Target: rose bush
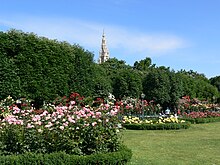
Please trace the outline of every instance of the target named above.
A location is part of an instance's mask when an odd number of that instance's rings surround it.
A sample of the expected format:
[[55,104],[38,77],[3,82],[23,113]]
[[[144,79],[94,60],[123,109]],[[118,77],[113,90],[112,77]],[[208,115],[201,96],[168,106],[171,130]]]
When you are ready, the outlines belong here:
[[192,123],[197,123],[195,124],[204,123],[215,122],[219,122],[220,120],[220,112],[216,112],[206,111],[204,112],[195,112],[185,113],[180,117],[183,119],[191,122]]
[[2,118],[7,115],[9,114],[9,113],[12,108],[12,104],[14,103],[14,99],[9,95],[8,97],[3,100],[0,101],[0,117]]
[[138,99],[138,98],[125,97],[120,101],[116,102],[117,105],[120,105],[120,109],[122,114],[129,116],[130,115],[134,115],[139,116],[144,115],[142,116],[155,115],[161,113],[162,109],[163,108],[159,105],[161,104],[157,104],[152,100],[149,101],[145,100]]
[[183,117],[188,118],[205,118],[216,117],[220,117],[220,113],[218,112],[212,112],[208,111],[202,112],[197,112],[193,111],[195,112],[191,112],[187,114],[188,113],[184,113],[183,116]]
[[0,149],[3,155],[12,154],[20,154],[28,152],[43,153],[49,153],[63,151],[70,154],[83,155],[87,155],[95,153],[103,153],[117,151],[121,145],[120,136],[119,122],[117,115],[119,108],[118,106],[113,106],[106,104],[102,104],[96,108],[79,106],[76,101],[72,100],[68,100],[68,104],[64,105],[61,104],[57,105],[50,105],[44,106],[44,109],[40,110],[34,110],[32,107],[21,109],[14,105],[9,113],[0,120]]

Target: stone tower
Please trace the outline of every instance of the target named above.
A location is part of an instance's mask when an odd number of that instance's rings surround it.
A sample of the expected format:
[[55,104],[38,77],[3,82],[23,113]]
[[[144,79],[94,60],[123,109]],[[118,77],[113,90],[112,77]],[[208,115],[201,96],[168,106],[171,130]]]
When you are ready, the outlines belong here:
[[103,33],[102,38],[101,49],[99,53],[99,57],[98,62],[100,64],[108,60],[109,58],[109,52],[107,47],[105,35],[104,30]]

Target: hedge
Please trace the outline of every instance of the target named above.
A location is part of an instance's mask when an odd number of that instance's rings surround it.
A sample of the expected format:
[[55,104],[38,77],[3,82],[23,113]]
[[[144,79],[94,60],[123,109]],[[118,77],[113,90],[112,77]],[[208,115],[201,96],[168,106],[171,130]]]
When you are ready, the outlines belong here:
[[61,96],[67,95],[74,91],[84,96],[91,96],[105,94],[107,95],[111,90],[111,82],[104,68],[94,62],[94,54],[85,49],[77,44],[72,45],[66,42],[62,42],[55,40],[51,40],[44,37],[40,37],[33,33],[27,33],[13,29],[7,32],[0,32],[0,75],[1,79],[0,88],[0,100],[3,99],[9,95],[17,99],[25,97],[34,99],[37,102],[45,101],[50,102],[54,100],[58,96],[63,97]]
[[3,165],[74,165],[94,165],[92,164],[99,165],[123,165],[130,161],[132,154],[131,150],[126,147],[127,146],[122,146],[119,151],[103,154],[103,153],[91,155],[84,156],[70,155],[63,152],[60,152],[48,154],[28,153],[23,154],[19,155],[14,155],[0,156],[0,164]]
[[193,124],[200,124],[205,123],[216,122],[220,122],[220,117],[209,117],[205,118],[180,118],[186,121],[191,122]]
[[190,126],[190,122],[185,122],[183,123],[174,123],[158,124],[133,124],[135,123],[131,124],[126,124],[122,125],[127,129],[138,130],[169,130],[184,129],[188,129]]

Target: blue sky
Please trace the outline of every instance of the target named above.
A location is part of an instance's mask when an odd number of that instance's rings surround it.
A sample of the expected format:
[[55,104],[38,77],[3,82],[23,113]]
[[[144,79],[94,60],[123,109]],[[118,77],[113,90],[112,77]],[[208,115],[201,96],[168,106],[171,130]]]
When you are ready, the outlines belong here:
[[120,60],[124,60],[127,64],[132,65],[137,61],[150,57],[153,63],[159,66],[166,66],[177,71],[181,69],[189,70],[193,70],[199,73],[203,73],[208,78],[220,76],[220,4],[220,0],[1,0],[0,5],[0,31],[6,31],[12,28],[26,32],[33,32],[39,36],[43,36],[61,41],[66,41],[72,44],[77,44],[94,53],[94,60],[97,61],[101,44],[101,38],[104,28],[111,57],[115,57]]

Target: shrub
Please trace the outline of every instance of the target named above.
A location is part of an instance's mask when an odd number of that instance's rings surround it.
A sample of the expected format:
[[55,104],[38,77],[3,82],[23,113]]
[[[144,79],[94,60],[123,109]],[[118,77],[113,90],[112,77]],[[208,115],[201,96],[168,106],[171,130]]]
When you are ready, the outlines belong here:
[[190,122],[185,122],[183,123],[175,123],[159,124],[145,124],[147,123],[137,124],[132,123],[130,124],[123,124],[123,125],[126,129],[139,130],[166,130],[181,129],[188,129],[190,126]]
[[61,151],[71,154],[80,155],[88,155],[96,153],[105,153],[117,151],[121,145],[119,125],[120,122],[117,117],[118,107],[107,105],[109,104],[103,104],[96,108],[76,106],[74,101],[72,101],[66,106],[60,106],[49,105],[43,110],[38,111],[30,108],[20,109],[16,106],[12,107],[11,114],[4,117],[4,119],[0,120],[0,143],[0,149],[3,155],[22,154],[27,152],[44,153],[51,153]]
[[206,118],[181,118],[187,121],[192,123],[193,124],[200,124],[205,123],[216,122],[220,122],[220,117],[210,117]]
[[198,124],[200,123],[204,123],[215,122],[220,121],[220,113],[218,112],[211,112],[208,111],[204,112],[192,112],[188,114],[186,112],[182,117],[182,119],[188,121],[192,123]]
[[84,156],[70,155],[63,152],[58,152],[47,154],[27,153],[19,155],[0,156],[0,164],[3,165],[19,164],[20,165],[34,165],[32,164],[39,165],[58,165],[62,164],[69,165],[75,164],[73,165],[86,165],[90,164],[103,165],[122,165],[127,163],[131,158],[132,154],[131,150],[124,146],[121,146],[118,151],[102,154],[104,153],[95,154]]

